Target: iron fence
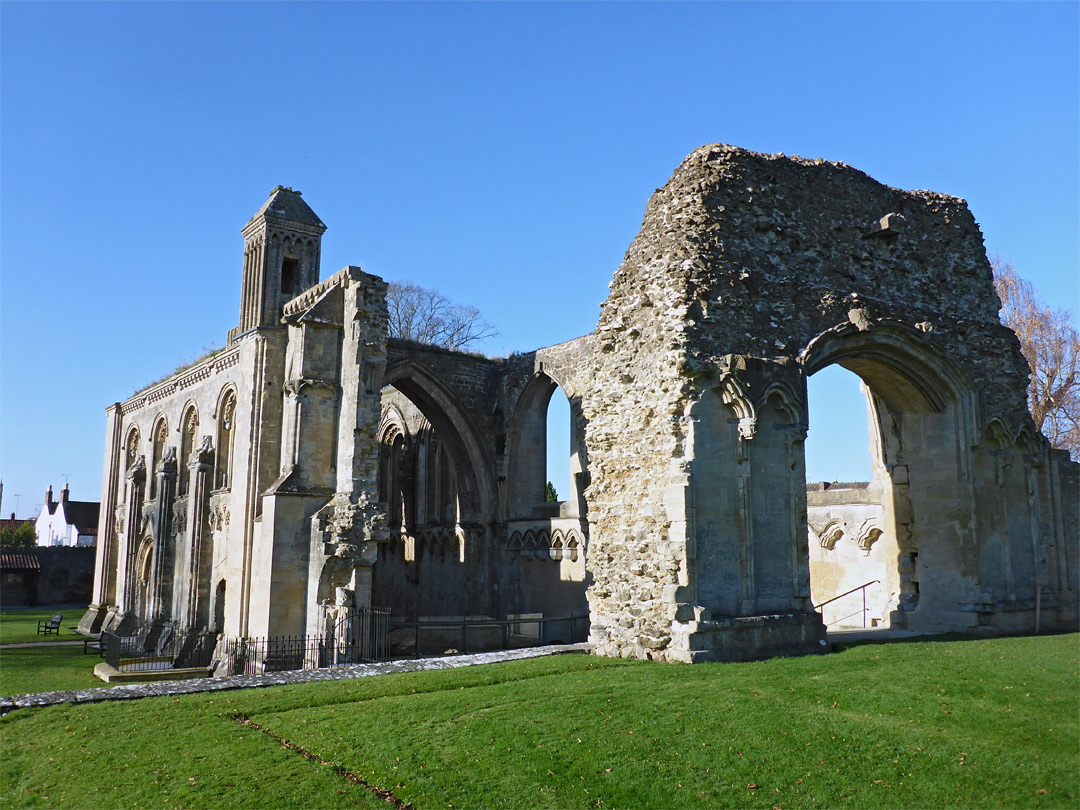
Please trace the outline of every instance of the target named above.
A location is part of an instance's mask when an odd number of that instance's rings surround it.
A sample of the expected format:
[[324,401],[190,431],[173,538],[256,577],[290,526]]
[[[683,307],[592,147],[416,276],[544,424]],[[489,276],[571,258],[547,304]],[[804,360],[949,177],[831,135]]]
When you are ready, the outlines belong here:
[[148,671],[206,667],[218,675],[252,675],[295,670],[328,668],[353,663],[370,663],[401,657],[507,649],[575,642],[588,633],[588,614],[544,618],[542,614],[524,614],[504,620],[484,619],[421,620],[390,623],[390,609],[371,607],[329,608],[323,613],[323,625],[330,631],[324,635],[302,635],[261,638],[219,638],[205,632],[191,632],[165,626],[150,633],[145,627],[129,637],[105,631],[101,636],[106,662],[121,672]]
[[118,671],[124,672],[169,670],[173,669],[207,667],[211,664],[215,643],[214,637],[207,634],[166,629],[152,642],[150,634],[144,630],[130,636],[122,636],[106,631],[101,634],[101,641],[107,663]]
[[248,675],[303,669],[313,669],[386,660],[389,656],[389,609],[362,606],[335,610],[332,615],[324,613],[324,625],[332,628],[327,635],[304,635],[261,638],[229,638],[219,641],[212,633],[187,631],[167,626],[144,626],[128,637],[104,631],[101,637],[107,663],[121,672],[160,671],[183,668],[212,667],[217,674]]
[[390,609],[362,606],[345,609],[332,608],[323,614],[327,624],[332,624],[333,631],[326,635],[283,636],[257,639],[228,639],[218,653],[219,660],[226,663],[229,674],[250,675],[294,670],[327,668],[355,663],[370,663],[387,660],[389,656]]

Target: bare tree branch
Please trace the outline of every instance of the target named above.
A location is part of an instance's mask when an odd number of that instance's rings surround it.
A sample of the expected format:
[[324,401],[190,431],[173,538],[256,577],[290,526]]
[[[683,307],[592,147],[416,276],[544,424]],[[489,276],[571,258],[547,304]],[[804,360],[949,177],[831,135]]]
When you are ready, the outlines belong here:
[[1068,450],[1074,459],[1080,459],[1080,338],[1068,311],[1063,309],[1052,310],[1044,304],[1033,285],[1019,277],[1012,265],[996,257],[991,257],[995,287],[1002,303],[1000,316],[1002,323],[1014,331],[1020,340],[1021,350],[1031,369],[1028,391],[1028,405],[1037,428],[1058,448]]
[[389,312],[389,337],[400,338],[454,350],[461,350],[478,341],[498,335],[497,329],[483,318],[478,309],[472,306],[454,302],[436,290],[423,288],[411,283],[389,282],[387,300]]

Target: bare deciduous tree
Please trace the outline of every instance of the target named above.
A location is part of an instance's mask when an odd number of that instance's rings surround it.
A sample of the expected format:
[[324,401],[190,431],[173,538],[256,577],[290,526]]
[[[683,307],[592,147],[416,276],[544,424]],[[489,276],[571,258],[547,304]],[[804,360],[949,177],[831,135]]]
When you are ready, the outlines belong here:
[[454,302],[436,290],[424,288],[410,283],[390,282],[387,294],[389,317],[389,337],[410,340],[454,350],[461,350],[473,343],[499,334],[496,328],[484,319],[475,307]]
[[1000,316],[1002,322],[1016,333],[1020,341],[1021,350],[1031,369],[1028,391],[1028,404],[1036,426],[1051,442],[1054,447],[1068,450],[1074,459],[1080,459],[1080,337],[1068,311],[1063,309],[1052,310],[1044,304],[1033,285],[1019,277],[1012,265],[996,257],[991,257],[995,287],[1002,304]]

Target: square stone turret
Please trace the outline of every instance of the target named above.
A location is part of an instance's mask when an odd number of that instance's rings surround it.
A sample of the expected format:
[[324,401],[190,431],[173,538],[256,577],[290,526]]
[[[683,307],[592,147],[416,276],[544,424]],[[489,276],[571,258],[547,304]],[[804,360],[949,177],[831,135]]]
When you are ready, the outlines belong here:
[[319,282],[321,245],[321,237],[327,227],[305,202],[300,191],[278,185],[271,193],[269,198],[242,231],[245,240],[243,276],[239,326],[229,336],[230,343],[243,333],[257,327],[280,327],[283,307],[287,302]]

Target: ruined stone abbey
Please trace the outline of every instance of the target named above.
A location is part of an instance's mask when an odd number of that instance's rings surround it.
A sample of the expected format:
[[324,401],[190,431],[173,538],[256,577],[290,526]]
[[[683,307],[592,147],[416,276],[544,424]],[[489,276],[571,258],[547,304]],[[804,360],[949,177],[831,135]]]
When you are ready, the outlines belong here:
[[[297,191],[279,187],[243,230],[240,319],[222,351],[107,409],[107,439],[93,603],[79,625],[86,631],[144,626],[187,628],[234,637],[319,633],[331,606],[389,606],[395,618],[586,615],[596,653],[680,661],[729,660],[820,651],[827,639],[816,590],[838,593],[852,582],[880,579],[873,624],[926,631],[1077,629],[1080,586],[1078,467],[1036,432],[1026,409],[1027,367],[1014,334],[1002,325],[981,234],[964,201],[940,193],[891,189],[846,165],[711,145],[695,150],[648,202],[641,230],[615,274],[595,332],[565,343],[500,360],[387,339],[386,282],[352,266],[320,281],[321,221]],[[804,471],[808,375],[836,363],[863,379],[871,420],[874,479],[867,485],[807,493]],[[545,410],[557,387],[571,402],[573,490],[563,502],[545,503]]]

